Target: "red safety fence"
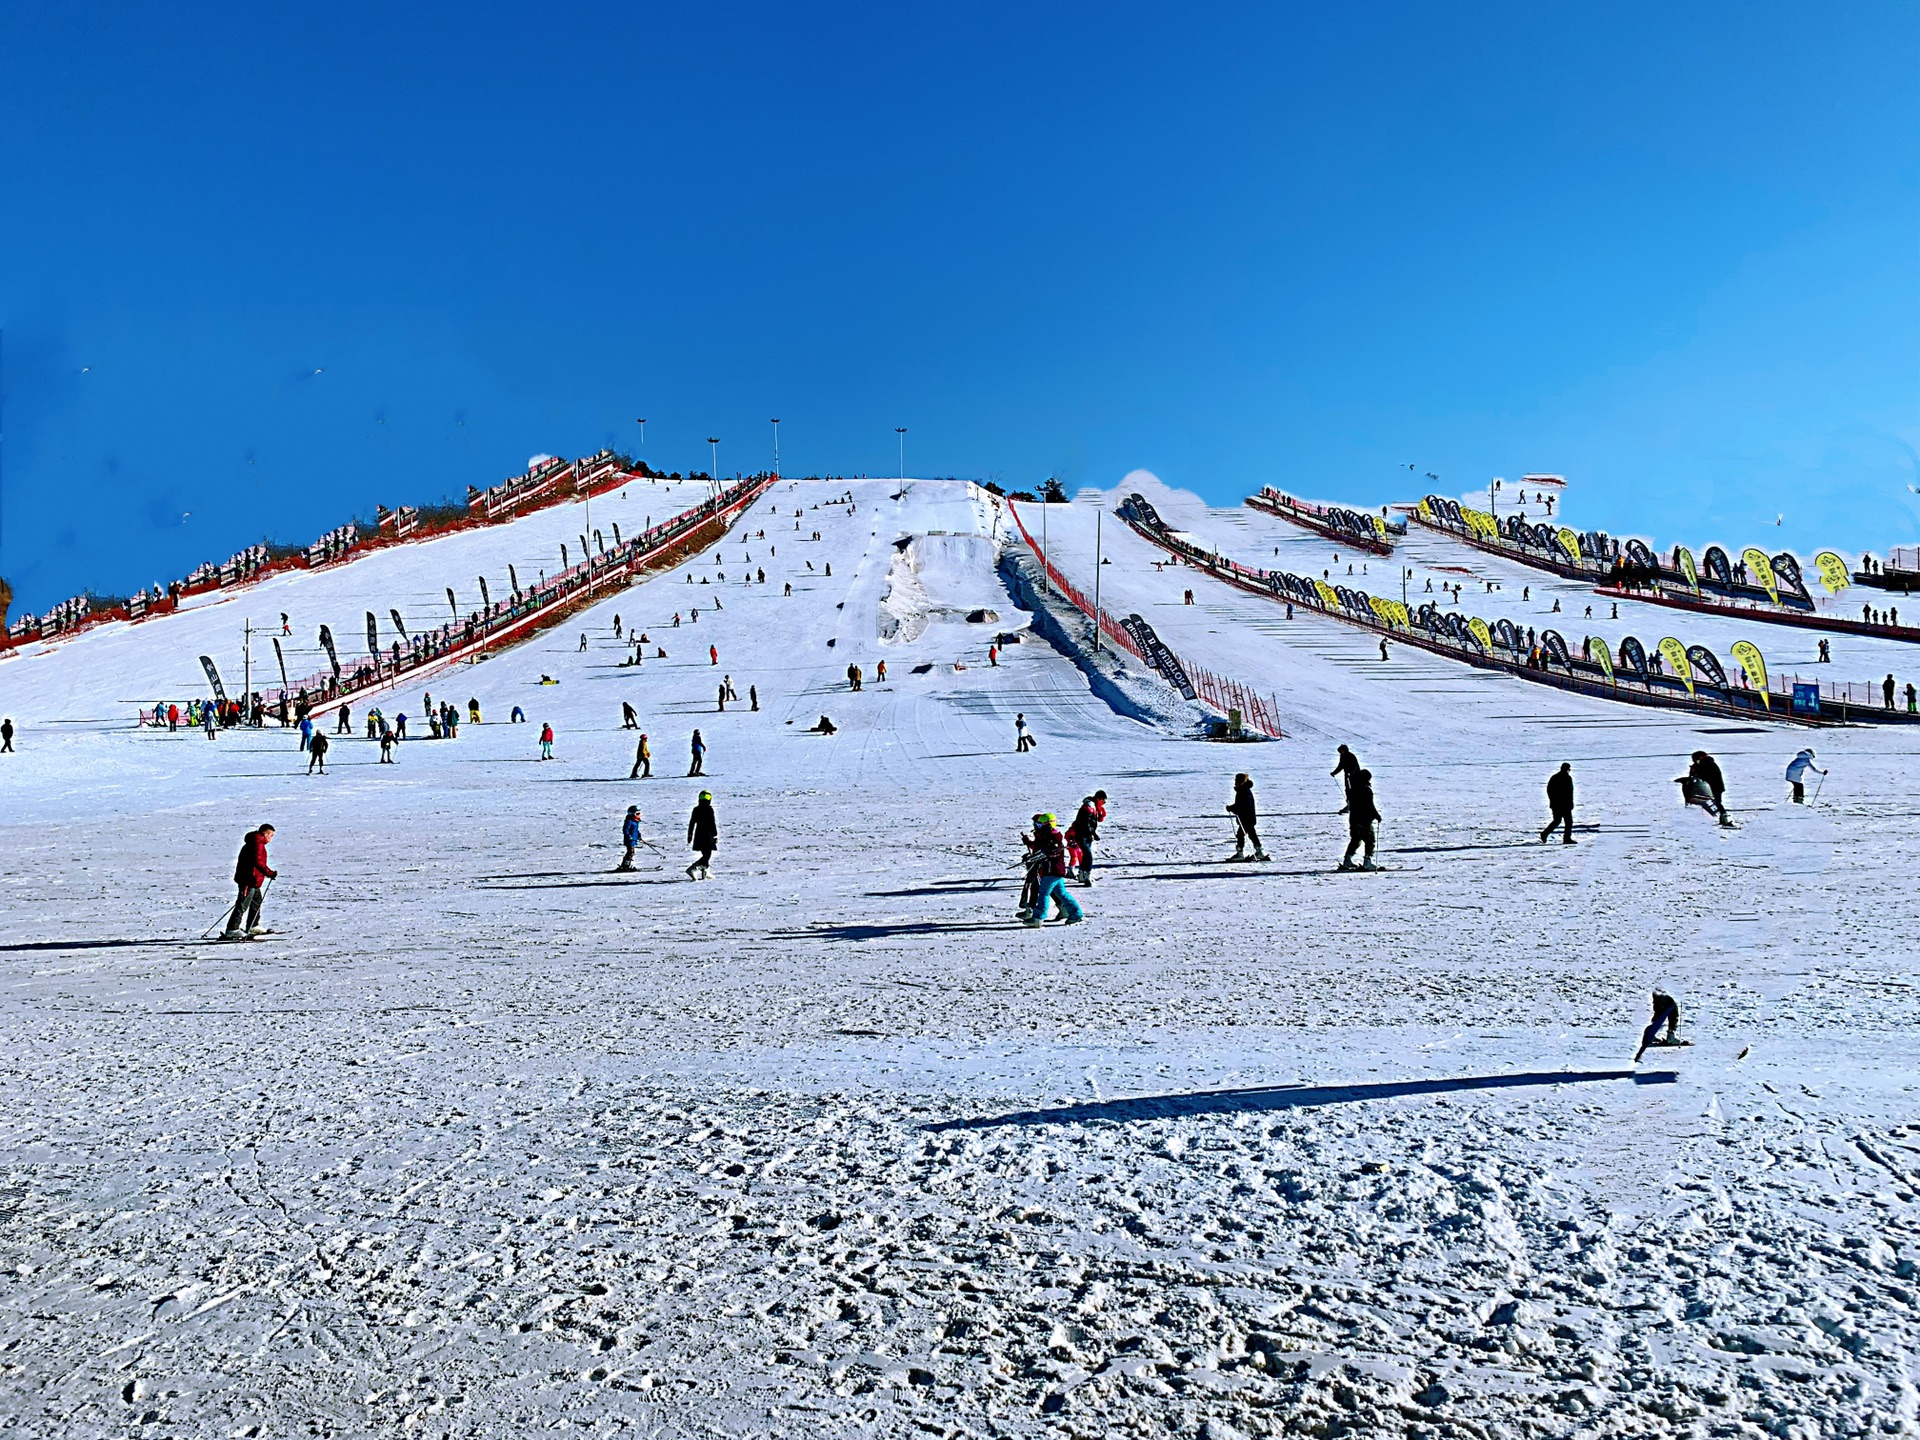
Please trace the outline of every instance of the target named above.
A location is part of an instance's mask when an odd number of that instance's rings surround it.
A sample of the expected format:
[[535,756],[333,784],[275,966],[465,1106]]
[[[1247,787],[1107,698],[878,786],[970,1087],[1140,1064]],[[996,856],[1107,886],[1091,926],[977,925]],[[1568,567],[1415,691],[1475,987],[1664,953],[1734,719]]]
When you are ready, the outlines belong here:
[[[1246,685],[1197,664],[1167,647],[1188,677],[1200,698],[1210,707],[1224,714],[1238,710],[1243,724],[1275,739],[1283,737],[1277,703],[1271,695],[1263,697]],[[1108,612],[1096,606],[1052,564],[1026,528],[1013,501],[1007,505],[1026,545],[1041,563],[1048,581],[1078,610],[1096,623],[1101,634],[1151,668],[1153,664],[1141,651],[1123,626]]]

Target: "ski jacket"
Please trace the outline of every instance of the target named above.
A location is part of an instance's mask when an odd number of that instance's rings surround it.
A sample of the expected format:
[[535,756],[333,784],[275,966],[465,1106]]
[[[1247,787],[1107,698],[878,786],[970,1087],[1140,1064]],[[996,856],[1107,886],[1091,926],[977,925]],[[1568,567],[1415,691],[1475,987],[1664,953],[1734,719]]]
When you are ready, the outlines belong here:
[[1349,825],[1351,833],[1364,833],[1367,827],[1382,818],[1376,807],[1370,781],[1364,781],[1355,776],[1350,793]]
[[1070,834],[1082,844],[1095,843],[1098,839],[1098,825],[1100,818],[1096,808],[1090,801],[1081,806],[1070,829]]
[[1696,779],[1704,783],[1717,801],[1724,792],[1725,786],[1724,778],[1718,764],[1709,756],[1691,763],[1689,771],[1689,778]]
[[267,864],[267,838],[256,830],[245,835],[237,860],[234,876],[236,884],[249,888],[260,888],[266,879],[273,877],[278,873]]
[[641,841],[641,825],[638,817],[628,817],[623,826],[623,843],[630,847],[637,846]]
[[1554,814],[1570,814],[1574,807],[1574,787],[1571,773],[1555,772],[1547,781],[1546,792],[1550,807]]
[[312,734],[309,743],[310,754],[324,755],[330,747],[330,742],[325,732],[317,729]]
[[554,738],[554,734],[550,725],[544,725],[540,734],[540,739],[541,743],[551,743]]
[[1042,826],[1035,831],[1033,844],[1040,855],[1038,872],[1042,878],[1052,878],[1063,877],[1068,873],[1065,840],[1058,830]]
[[1257,823],[1257,810],[1252,784],[1241,787],[1237,786],[1232,804],[1228,807],[1228,812],[1240,820],[1243,824],[1252,825]]
[[699,802],[688,819],[687,840],[690,848],[703,852],[717,849],[717,819],[710,802]]
[[1789,782],[1799,783],[1803,782],[1808,772],[1816,768],[1813,763],[1813,756],[1810,751],[1804,750],[1797,754],[1787,767],[1786,778]]

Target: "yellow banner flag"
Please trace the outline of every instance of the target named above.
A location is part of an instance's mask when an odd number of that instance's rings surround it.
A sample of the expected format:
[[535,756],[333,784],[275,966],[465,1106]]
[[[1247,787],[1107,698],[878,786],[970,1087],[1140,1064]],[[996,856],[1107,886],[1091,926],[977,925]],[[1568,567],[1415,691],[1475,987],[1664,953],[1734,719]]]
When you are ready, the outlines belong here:
[[1696,564],[1691,552],[1684,547],[1677,547],[1676,552],[1680,568],[1690,587],[1698,594],[1700,588]]
[[1609,682],[1614,681],[1614,672],[1610,648],[1604,640],[1598,637],[1589,637],[1588,643],[1589,653],[1594,662],[1598,665]]
[[1657,648],[1671,674],[1683,681],[1690,697],[1695,694],[1692,668],[1687,658],[1685,646],[1672,636],[1661,639]]
[[1578,535],[1568,527],[1562,526],[1556,531],[1556,537],[1562,547],[1576,566],[1580,565],[1582,561]]
[[1369,515],[1377,538],[1384,539],[1387,533],[1384,519],[1376,515]]
[[1818,553],[1814,558],[1815,565],[1819,572],[1822,584],[1830,595],[1837,595],[1851,584],[1850,572],[1844,559],[1833,551],[1827,550]]
[[1491,633],[1486,622],[1478,617],[1471,617],[1468,623],[1470,631],[1483,650],[1491,652],[1493,645]]
[[1341,606],[1338,595],[1325,580],[1312,582],[1316,592],[1323,606],[1330,610],[1339,610]]
[[1433,512],[1426,498],[1422,498],[1418,503],[1417,512],[1424,522],[1431,523],[1435,520]]
[[1771,601],[1777,604],[1779,599],[1776,579],[1769,557],[1757,547],[1749,547],[1742,551],[1742,560],[1751,578],[1766,590]]
[[1369,596],[1370,606],[1377,618],[1389,626],[1394,625],[1396,618],[1394,612],[1396,603],[1378,596]]
[[1497,523],[1491,515],[1462,505],[1461,512],[1464,521],[1472,532],[1484,538],[1492,538],[1498,535]]
[[1731,654],[1741,666],[1751,687],[1760,692],[1764,707],[1770,710],[1767,672],[1763,656],[1757,647],[1751,641],[1739,640],[1731,646]]

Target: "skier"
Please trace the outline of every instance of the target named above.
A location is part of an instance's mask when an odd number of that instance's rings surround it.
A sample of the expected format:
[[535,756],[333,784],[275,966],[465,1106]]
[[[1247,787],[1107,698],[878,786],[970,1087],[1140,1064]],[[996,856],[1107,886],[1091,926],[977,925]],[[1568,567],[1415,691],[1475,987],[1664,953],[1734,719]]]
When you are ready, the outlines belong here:
[[759,705],[757,691],[757,686],[750,684],[749,690],[750,710],[756,712],[760,709]]
[[394,741],[393,731],[382,722],[379,732],[380,757],[379,763],[393,764],[392,753]]
[[728,696],[727,688],[724,683],[717,687],[717,708],[720,713],[725,713]]
[[304,715],[300,718],[299,727],[301,735],[300,750],[304,752],[309,750],[315,730],[311,718]]
[[1099,823],[1106,818],[1107,793],[1102,788],[1083,800],[1070,829],[1070,836],[1080,849],[1081,859],[1079,878],[1083,886],[1091,887]]
[[628,702],[622,701],[623,729],[633,730],[638,728],[637,721],[637,714],[633,706]]
[[[1648,1047],[1676,1046],[1682,1044],[1677,1038],[1677,1029],[1680,1022],[1680,1012],[1676,1001],[1664,991],[1656,990],[1652,992],[1652,1019],[1643,1032],[1640,1046],[1634,1058],[1636,1065]],[[1665,1030],[1664,1038],[1658,1038],[1663,1025]]]
[[1387,640],[1383,637],[1379,641],[1380,660],[1385,661],[1389,659]]
[[1230,861],[1246,860],[1245,847],[1250,840],[1253,848],[1252,861],[1265,862],[1268,858],[1265,854],[1258,833],[1258,816],[1253,783],[1248,773],[1242,772],[1235,775],[1233,799],[1225,811],[1236,820],[1235,851]]
[[1023,713],[1017,713],[1015,726],[1016,732],[1016,753],[1025,753],[1034,747],[1035,742],[1029,731],[1025,721]]
[[[1349,843],[1338,869],[1342,871],[1379,869],[1372,859],[1375,846],[1375,824],[1382,818],[1376,807],[1369,770],[1359,769],[1354,772],[1348,792]],[[1362,851],[1362,862],[1357,868],[1352,861],[1356,851]]]
[[1694,751],[1688,774],[1679,780],[1688,803],[1698,803],[1717,816],[1721,826],[1733,826],[1724,802],[1725,780],[1717,763],[1706,751]]
[[204,732],[209,740],[217,739],[217,718],[215,708],[210,704],[203,704],[201,708],[201,715]]
[[709,879],[711,856],[717,848],[717,820],[713,809],[711,792],[703,790],[689,818],[687,832],[687,843],[697,854],[696,860],[686,868],[689,879]]
[[717,645],[710,645],[709,649],[710,657],[710,665],[717,666]]
[[991,668],[998,668],[999,664],[999,649],[997,645],[990,645],[989,650],[989,663]]
[[651,778],[651,754],[647,734],[641,733],[639,740],[634,765],[629,778]]
[[1559,770],[1547,780],[1546,792],[1550,810],[1550,821],[1540,835],[1541,842],[1545,843],[1557,827],[1563,829],[1563,843],[1571,845],[1575,843],[1572,833],[1574,801],[1574,783],[1569,762],[1563,762]]
[[588,637],[584,632],[580,635],[578,652],[585,652],[588,647]]
[[172,732],[177,730],[180,716],[178,704],[169,704],[168,709],[168,730]]
[[275,826],[264,823],[245,836],[236,863],[234,878],[239,893],[222,938],[236,939],[258,932],[265,883],[278,874],[268,863],[267,847],[275,832]]
[[1329,776],[1341,776],[1344,790],[1350,790],[1353,778],[1360,768],[1357,757],[1344,743],[1337,747],[1336,766],[1329,772]]
[[696,728],[693,732],[690,745],[691,763],[688,778],[704,775],[704,757],[706,746],[700,731]]
[[886,663],[883,658],[877,664],[877,682],[884,683],[886,679]]
[[335,733],[346,734],[351,734],[350,706],[343,704],[340,709]]
[[633,861],[637,847],[642,843],[641,812],[637,806],[628,806],[623,826],[622,835],[625,850],[622,862],[616,867],[616,871],[627,872],[634,869]]
[[1814,764],[1815,755],[1811,747],[1799,751],[1786,768],[1786,777],[1792,788],[1791,798],[1793,803],[1804,804],[1804,777],[1810,771],[1816,771],[1824,777],[1828,772]]
[[617,613],[613,617],[613,632],[617,640],[622,634],[622,625],[621,618]]
[[550,723],[543,723],[539,738],[540,759],[544,761],[553,759],[552,748],[554,740],[554,732]]
[[1023,918],[1023,923],[1030,927],[1040,927],[1044,922],[1049,901],[1056,905],[1055,917],[1067,924],[1079,924],[1085,916],[1082,908],[1065,888],[1066,862],[1065,839],[1057,828],[1055,817],[1050,814],[1037,814],[1033,817],[1034,831],[1030,849],[1038,852],[1035,866],[1038,876],[1038,887],[1031,907]]
[[314,730],[307,749],[310,755],[308,775],[312,775],[317,767],[320,774],[325,775],[325,758],[330,742],[325,732],[320,730]]
[[15,734],[15,728],[10,717],[0,718],[0,753],[14,753],[13,739]]

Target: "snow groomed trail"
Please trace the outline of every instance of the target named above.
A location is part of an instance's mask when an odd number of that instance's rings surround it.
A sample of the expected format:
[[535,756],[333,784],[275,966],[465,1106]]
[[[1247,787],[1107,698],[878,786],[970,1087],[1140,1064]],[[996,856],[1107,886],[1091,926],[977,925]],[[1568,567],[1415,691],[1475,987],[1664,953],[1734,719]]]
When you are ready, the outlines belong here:
[[[1196,578],[1119,525],[1104,529],[1103,605],[1144,615],[1178,651],[1276,694],[1290,739],[1224,748],[1116,715],[1070,659],[1030,636],[986,661],[995,635],[1026,630],[992,563],[1012,527],[988,494],[960,483],[780,481],[717,546],[431,688],[486,715],[451,741],[408,741],[386,767],[369,741],[342,735],[321,778],[282,731],[140,732],[132,707],[190,691],[200,650],[235,643],[246,608],[194,610],[0,665],[0,707],[22,730],[1,771],[0,1027],[0,1412],[21,1434],[665,1435],[1845,1435],[1913,1429],[1920,1136],[1912,1110],[1915,736],[1895,728],[1820,731],[1820,804],[1786,805],[1780,769],[1809,734],[1610,706],[1403,651],[1381,666],[1371,637]],[[299,591],[248,602],[253,622],[351,620],[555,546],[543,515],[300,578]],[[1087,926],[1031,931],[1012,923],[1020,827],[1101,787],[1112,799]],[[241,831],[273,821],[272,941],[208,945]],[[1334,741],[1352,744],[1376,776],[1386,874],[1340,875]],[[1132,480],[1173,523],[1244,551],[1328,542]],[[1726,767],[1737,830],[1679,808],[1670,780],[1704,744]],[[1270,865],[1223,865],[1233,771],[1256,776]],[[1090,593],[1095,516],[1082,504],[1048,507],[1049,559]],[[1564,759],[1580,783],[1578,846],[1540,846],[1541,782]],[[1629,1063],[1654,985],[1680,997],[1693,1047]],[[714,792],[722,838],[711,883],[683,879],[685,815],[702,786]],[[612,874],[626,806],[647,814],[639,872]],[[625,699],[651,740],[656,779],[634,782]],[[693,727],[709,742],[706,778],[685,777]],[[647,633],[642,665],[612,631]],[[1040,743],[1014,754],[1016,712]]]

